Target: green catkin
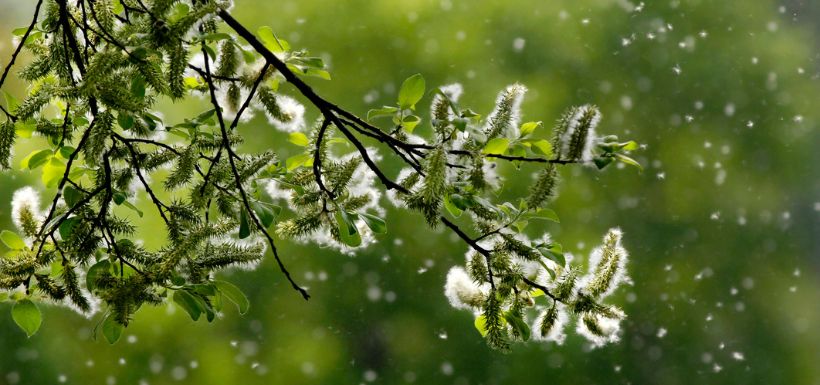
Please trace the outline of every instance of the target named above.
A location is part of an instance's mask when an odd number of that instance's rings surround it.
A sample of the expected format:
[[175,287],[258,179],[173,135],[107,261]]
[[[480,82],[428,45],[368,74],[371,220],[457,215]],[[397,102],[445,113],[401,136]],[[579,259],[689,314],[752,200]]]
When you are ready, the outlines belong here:
[[542,317],[539,326],[539,332],[541,337],[547,337],[555,326],[558,318],[558,311],[557,307],[554,303],[549,309]]
[[12,154],[12,150],[15,140],[16,133],[14,123],[10,119],[0,125],[0,169],[10,169],[10,161]]
[[168,76],[169,88],[168,88],[170,96],[175,99],[183,98],[185,92],[183,76],[188,63],[188,52],[182,44],[177,44],[169,52]]
[[431,151],[428,156],[428,160],[425,169],[426,174],[421,189],[408,200],[408,206],[423,213],[427,222],[431,227],[435,227],[438,222],[438,215],[445,190],[446,166],[446,152],[440,147]]
[[557,195],[556,192],[558,177],[558,172],[555,164],[550,163],[539,173],[535,183],[531,186],[529,195],[526,201],[528,207],[535,209],[547,203]]
[[612,289],[614,285],[618,284],[617,280],[622,261],[626,257],[625,253],[619,244],[621,237],[620,231],[612,230],[604,237],[604,243],[600,251],[601,254],[599,263],[596,265],[592,274],[592,281],[586,286],[585,290],[593,297],[598,297]]
[[232,77],[235,75],[239,65],[239,57],[237,49],[232,41],[226,40],[220,44],[220,61],[215,74],[222,77]]

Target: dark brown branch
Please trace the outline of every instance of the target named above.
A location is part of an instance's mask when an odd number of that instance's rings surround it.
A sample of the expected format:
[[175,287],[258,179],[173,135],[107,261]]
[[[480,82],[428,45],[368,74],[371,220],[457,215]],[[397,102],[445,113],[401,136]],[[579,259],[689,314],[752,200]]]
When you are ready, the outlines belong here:
[[[31,32],[35,27],[43,0],[39,0],[36,5],[34,15],[31,22],[12,55],[11,59],[4,69],[1,77],[0,75],[0,88],[2,87],[7,77],[10,70],[14,66],[15,61]],[[0,109],[13,121],[17,121],[17,117],[12,114],[0,105]]]
[[[229,142],[228,133],[222,114],[221,108],[216,97],[216,88],[211,77],[207,76],[205,78],[208,84],[211,102],[215,109],[225,147],[224,147],[228,154],[228,158],[235,181],[237,187],[240,193],[244,207],[250,217],[253,221],[257,229],[264,234],[280,269],[293,288],[299,292],[305,300],[309,300],[310,296],[307,291],[296,283],[282,261],[278,253],[274,240],[261,223],[258,217],[251,207],[250,202],[245,191],[239,172],[236,166],[234,158],[239,158],[234,152]],[[206,74],[210,75],[209,59],[203,45],[203,54],[205,57],[205,68]]]

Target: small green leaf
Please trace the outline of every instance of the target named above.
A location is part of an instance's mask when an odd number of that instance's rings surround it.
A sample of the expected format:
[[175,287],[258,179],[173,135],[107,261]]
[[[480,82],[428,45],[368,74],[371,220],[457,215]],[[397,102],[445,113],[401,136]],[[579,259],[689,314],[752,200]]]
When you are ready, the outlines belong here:
[[93,292],[96,288],[96,280],[100,275],[111,271],[111,264],[108,259],[104,259],[91,266],[88,270],[86,274],[86,286],[89,291]]
[[412,133],[417,125],[421,122],[421,117],[411,114],[404,117],[401,122],[401,125],[404,130],[409,133]]
[[35,303],[34,303],[28,299],[21,299],[15,303],[12,309],[12,317],[15,323],[30,337],[36,333],[40,327],[42,322],[42,316],[41,312]]
[[528,341],[531,335],[531,331],[529,325],[520,317],[512,312],[507,312],[503,315],[507,321],[512,327],[521,337],[523,341]]
[[286,168],[288,171],[292,171],[301,166],[305,165],[312,160],[312,154],[308,153],[302,153],[297,155],[292,156],[286,159]]
[[274,53],[278,53],[285,52],[290,50],[289,44],[285,41],[276,37],[273,31],[270,27],[266,26],[262,26],[257,30],[257,34],[260,38],[267,49]]
[[506,151],[509,146],[509,139],[505,138],[495,138],[488,141],[483,150],[482,153],[492,155],[502,155]]
[[55,157],[51,157],[48,163],[44,166],[42,175],[41,179],[45,186],[49,188],[56,187],[61,181],[66,169],[65,163],[59,159]]
[[522,137],[530,134],[536,130],[534,129],[536,129],[542,125],[542,121],[539,121],[535,122],[527,122],[522,124],[520,128],[520,133]]
[[236,286],[226,281],[219,280],[215,280],[214,283],[216,287],[224,296],[237,305],[240,314],[244,314],[248,311],[250,303],[248,299],[244,293]]
[[126,130],[133,128],[133,127],[135,123],[134,117],[132,114],[125,112],[120,112],[117,117],[117,121],[120,126],[121,127]]
[[60,225],[58,229],[60,235],[63,240],[68,239],[71,235],[75,226],[80,220],[78,217],[72,217],[64,220]]
[[240,226],[238,235],[240,239],[244,239],[250,236],[250,228],[248,220],[248,214],[245,208],[243,208],[240,213]]
[[374,233],[379,234],[383,234],[387,233],[386,222],[381,218],[364,212],[360,212],[359,215],[365,223]]
[[13,35],[19,37],[23,37],[28,30],[28,27],[21,27],[19,28],[15,28],[12,32]]
[[356,247],[360,245],[362,240],[357,227],[355,223],[348,213],[340,208],[335,211],[335,217],[337,221],[340,237],[343,243],[351,247]]
[[125,202],[127,197],[125,193],[119,191],[115,191],[117,192],[114,192],[112,198],[116,205],[120,205]]
[[251,202],[251,206],[253,210],[256,214],[263,226],[266,228],[270,227],[274,220],[276,216],[272,208],[267,205],[263,203],[257,202]]
[[458,195],[456,194],[449,194],[444,196],[444,205],[446,209],[449,213],[455,217],[460,217],[463,212],[463,209],[459,208],[453,201],[451,197],[451,195]]
[[546,140],[542,139],[537,141],[532,142],[533,148],[537,150],[543,155],[548,158],[551,158],[553,155],[553,149],[551,143]]
[[83,199],[83,194],[78,190],[71,185],[67,185],[63,190],[63,197],[68,207],[72,208]]
[[143,217],[144,213],[129,201],[124,201],[122,204],[123,206],[128,208],[137,213],[139,217]]
[[398,111],[398,107],[389,106],[385,106],[377,109],[372,109],[368,111],[367,116],[367,120],[370,121],[376,117],[387,116],[392,116]]
[[193,321],[197,321],[203,312],[205,311],[205,307],[192,294],[185,290],[176,290],[173,295],[173,300],[189,314]]
[[136,97],[140,99],[144,99],[146,92],[146,81],[141,75],[137,75],[132,78],[131,83],[130,90],[132,94]]
[[421,74],[415,74],[404,80],[400,89],[398,96],[398,103],[400,108],[407,108],[414,109],[417,102],[423,97],[425,90],[425,80]]
[[486,318],[484,315],[480,315],[474,320],[474,325],[476,329],[481,335],[483,337],[485,337],[488,332],[486,325]]
[[563,253],[561,244],[554,243],[546,246],[538,247],[537,249],[540,253],[560,266],[566,266],[566,259]]
[[639,148],[639,144],[637,142],[633,141],[627,141],[629,142],[621,143],[621,148],[626,151],[633,151]]
[[53,151],[46,149],[44,150],[36,150],[32,152],[21,161],[21,169],[28,169],[33,170],[47,163],[53,155]]
[[611,157],[607,156],[608,157],[597,157],[593,159],[593,161],[596,166],[599,170],[603,169],[614,161],[615,160]]
[[0,234],[0,239],[9,249],[16,250],[22,250],[26,249],[26,245],[23,239],[17,234],[13,232],[7,230],[3,230]]
[[304,134],[300,132],[294,132],[289,134],[289,141],[294,144],[298,146],[304,147],[308,146],[309,142],[309,141],[308,137]]
[[532,218],[535,219],[549,220],[560,224],[560,219],[555,211],[547,208],[541,208],[533,214]]
[[104,319],[102,326],[102,332],[109,344],[113,344],[117,342],[121,336],[122,332],[124,328],[119,322],[118,323],[112,313]]
[[638,168],[639,172],[643,172],[643,168],[640,164],[640,163],[630,157],[627,156],[619,153],[614,153],[616,154],[613,154],[617,160],[625,164],[633,166],[637,168]]
[[124,12],[124,7],[120,0],[113,0],[113,4],[112,11],[114,14],[120,14]]

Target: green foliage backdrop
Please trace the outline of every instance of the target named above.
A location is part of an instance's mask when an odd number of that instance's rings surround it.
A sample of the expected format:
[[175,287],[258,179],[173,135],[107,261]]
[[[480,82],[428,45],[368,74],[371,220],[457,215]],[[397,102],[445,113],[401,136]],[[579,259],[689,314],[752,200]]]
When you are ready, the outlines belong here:
[[[60,307],[45,310],[46,327],[30,339],[16,329],[7,311],[0,312],[0,383],[140,383],[160,384],[419,383],[493,384],[550,381],[561,383],[775,383],[812,384],[820,374],[815,362],[820,353],[819,311],[815,304],[820,286],[820,190],[817,152],[820,92],[816,4],[764,1],[668,1],[636,6],[624,1],[556,2],[377,1],[237,1],[235,15],[250,26],[269,25],[290,42],[327,57],[334,80],[311,82],[319,92],[357,113],[394,101],[400,80],[420,71],[431,85],[460,81],[465,87],[464,103],[488,111],[499,88],[517,81],[529,86],[524,119],[550,121],[569,105],[597,103],[604,115],[601,131],[626,132],[648,146],[638,158],[647,168],[642,176],[628,169],[599,173],[591,169],[565,170],[561,195],[554,207],[565,222],[548,230],[563,240],[565,248],[583,255],[611,225],[621,225],[631,257],[630,273],[636,284],[616,294],[628,315],[622,343],[587,352],[580,338],[571,335],[564,347],[537,343],[516,346],[509,356],[489,350],[473,328],[469,313],[452,311],[441,290],[448,267],[462,263],[466,247],[447,232],[431,233],[417,215],[391,213],[388,239],[352,257],[308,246],[283,244],[281,253],[296,276],[310,287],[313,298],[306,304],[280,276],[271,258],[254,271],[233,271],[232,277],[251,298],[252,308],[242,317],[231,309],[215,324],[194,323],[174,306],[142,310],[117,346],[91,340],[93,323]],[[253,139],[243,149],[258,152],[287,139],[258,118],[239,129]],[[0,222],[9,229],[9,200],[14,189],[40,181],[21,173],[0,174]],[[27,21],[34,3],[3,0],[2,31],[9,32]],[[164,107],[167,120],[176,120],[202,108],[195,102]],[[147,232],[140,235],[150,247],[163,241]],[[504,189],[515,191],[527,185],[512,178]],[[8,38],[0,43],[3,61],[12,49]],[[17,155],[31,150],[20,145]]]

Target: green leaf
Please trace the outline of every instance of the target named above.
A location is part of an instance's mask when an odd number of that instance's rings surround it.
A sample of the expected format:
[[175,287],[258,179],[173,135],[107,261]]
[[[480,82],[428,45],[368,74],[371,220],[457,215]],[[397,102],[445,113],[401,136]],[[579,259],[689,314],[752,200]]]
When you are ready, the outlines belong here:
[[290,50],[289,44],[285,41],[276,37],[273,31],[270,27],[266,26],[262,26],[257,30],[257,34],[265,46],[269,50],[274,53],[278,53],[285,52]]
[[64,220],[60,225],[58,229],[60,235],[62,239],[68,239],[71,235],[75,226],[80,220],[78,217],[72,217]]
[[30,337],[36,333],[40,327],[42,322],[42,315],[39,309],[33,302],[28,299],[21,299],[15,303],[12,309],[12,317],[15,323]]
[[132,94],[136,97],[140,99],[144,99],[146,92],[146,81],[142,76],[138,75],[132,78],[131,83],[130,90]]
[[272,208],[267,205],[263,203],[257,202],[251,202],[251,206],[253,210],[256,214],[263,226],[266,228],[270,227],[274,220],[276,216]]
[[138,214],[139,217],[143,217],[144,213],[129,201],[124,201],[122,204],[123,206],[128,208],[134,211]]
[[173,299],[175,303],[176,303],[188,313],[192,319],[192,320],[197,321],[201,315],[205,311],[205,307],[192,294],[185,290],[176,290],[173,295]]
[[59,159],[55,157],[51,157],[48,163],[44,166],[42,175],[41,179],[45,186],[49,188],[56,187],[61,181],[66,169],[66,165]]
[[230,35],[226,33],[210,33],[203,35],[201,38],[207,41],[218,41],[230,39]]
[[323,69],[311,68],[309,68],[304,71],[305,75],[310,76],[317,77],[326,80],[331,80],[331,76],[329,72]]
[[566,259],[563,253],[561,244],[554,243],[549,245],[536,248],[542,255],[556,263],[560,266],[566,266]]
[[304,134],[300,132],[294,132],[289,134],[289,141],[294,144],[298,146],[304,147],[308,146],[309,142],[309,141],[308,137]]
[[308,153],[297,154],[286,159],[286,167],[287,171],[292,171],[301,166],[305,165],[312,160],[312,154]]
[[102,332],[109,344],[113,344],[117,342],[121,336],[122,332],[124,328],[120,323],[116,321],[115,317],[114,318],[113,314],[107,316],[102,325]]
[[385,106],[377,109],[372,109],[368,111],[367,116],[367,120],[370,121],[374,118],[378,117],[387,116],[392,116],[398,111],[398,107],[389,106]]
[[19,28],[15,28],[12,32],[13,35],[19,37],[23,37],[28,30],[28,27],[21,27]]
[[70,159],[71,155],[74,153],[75,149],[74,147],[68,146],[63,146],[59,148],[58,153],[61,158],[66,160]]
[[412,133],[417,125],[421,122],[421,117],[411,114],[404,117],[401,122],[402,127],[407,133]]
[[68,207],[72,208],[83,199],[83,194],[78,190],[70,185],[66,185],[63,190],[63,197]]
[[463,209],[458,207],[453,201],[451,196],[456,194],[448,194],[444,196],[444,205],[446,209],[449,213],[455,217],[460,217],[463,212]]
[[381,218],[364,212],[360,212],[359,215],[365,223],[374,233],[379,234],[383,234],[387,233],[386,222]]
[[512,327],[521,337],[523,341],[528,341],[531,335],[531,331],[529,325],[519,316],[512,312],[507,312],[503,315],[507,321]]
[[21,161],[21,169],[27,169],[33,170],[47,163],[53,155],[53,151],[48,149],[43,150],[36,150],[32,152]]
[[96,288],[96,280],[100,275],[111,271],[111,264],[108,259],[104,259],[91,266],[88,270],[86,274],[86,286],[88,290],[93,292]]
[[244,239],[250,236],[250,228],[248,220],[248,215],[247,211],[244,207],[240,213],[240,226],[238,235],[240,239]]
[[17,234],[13,232],[7,230],[3,230],[0,234],[0,239],[9,249],[16,250],[22,250],[26,249],[26,245],[23,239]]
[[616,154],[613,154],[617,160],[625,164],[633,166],[637,168],[638,168],[639,172],[643,172],[643,168],[640,164],[640,163],[630,157],[627,156],[619,153],[614,153]]
[[502,155],[506,151],[509,146],[509,139],[505,138],[494,138],[487,142],[482,152],[482,153],[486,154],[495,155]]
[[593,161],[596,166],[599,170],[603,169],[614,161],[615,160],[611,157],[607,156],[608,157],[597,157],[593,159]]
[[547,208],[541,208],[533,214],[532,218],[535,219],[549,220],[560,224],[560,219],[555,211]]
[[250,303],[248,299],[244,293],[236,286],[226,281],[219,280],[215,280],[214,283],[216,287],[224,296],[237,305],[240,314],[244,314],[248,311]]
[[546,140],[542,139],[537,141],[531,142],[534,149],[539,150],[537,151],[546,157],[550,159],[553,155],[553,149],[551,143]]
[[398,96],[398,103],[400,108],[407,108],[414,109],[417,102],[423,97],[425,90],[425,80],[421,74],[415,74],[404,80],[400,89]]
[[117,117],[117,121],[120,126],[121,127],[126,130],[133,128],[133,127],[135,123],[134,117],[132,114],[125,112],[120,112]]
[[633,141],[627,141],[629,142],[621,143],[621,148],[626,151],[633,151],[639,148],[639,144],[637,142]]
[[112,198],[116,205],[120,205],[125,202],[127,197],[125,193],[119,191],[115,191],[117,192],[114,192]]
[[480,333],[482,337],[485,337],[488,332],[486,325],[486,317],[482,314],[477,317],[474,322],[474,325],[477,331]]
[[536,129],[542,125],[542,121],[539,121],[535,122],[527,122],[522,124],[520,128],[520,133],[522,137],[531,134]]
[[335,215],[337,222],[341,239],[343,243],[351,247],[356,247],[361,245],[361,237],[355,223],[348,213],[340,208],[336,210]]

